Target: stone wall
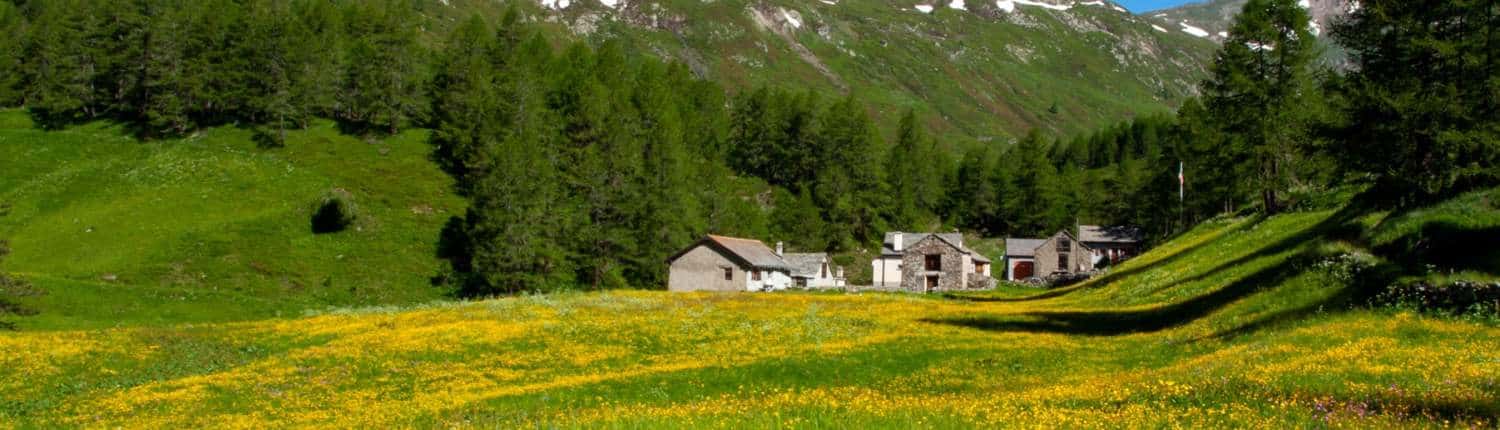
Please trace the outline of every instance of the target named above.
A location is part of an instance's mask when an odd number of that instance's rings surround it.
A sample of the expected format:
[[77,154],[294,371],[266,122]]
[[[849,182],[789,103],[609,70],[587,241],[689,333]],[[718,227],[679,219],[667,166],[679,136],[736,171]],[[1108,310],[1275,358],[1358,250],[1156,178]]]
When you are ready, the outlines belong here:
[[[1083,271],[1091,271],[1093,268],[1091,250],[1065,233],[1060,232],[1051,237],[1036,250],[1035,259],[1036,276],[1044,278],[1055,273],[1077,273],[1081,267]],[[1068,258],[1067,266],[1059,266],[1060,261],[1059,254],[1062,252],[1058,249],[1059,243],[1063,238],[1071,242],[1071,251],[1067,252]]]
[[[968,274],[966,270],[966,255],[957,248],[932,234],[915,244],[909,245],[903,250],[901,290],[916,292],[927,292],[926,285],[928,276],[938,276],[938,284],[936,290],[941,291],[966,289],[968,285]],[[927,271],[925,262],[928,255],[940,255],[940,271]]]
[[[673,291],[745,291],[749,275],[735,263],[714,249],[700,243],[692,250],[682,255],[672,262],[669,269],[668,290]],[[732,279],[726,280],[724,276],[726,268],[730,271]]]

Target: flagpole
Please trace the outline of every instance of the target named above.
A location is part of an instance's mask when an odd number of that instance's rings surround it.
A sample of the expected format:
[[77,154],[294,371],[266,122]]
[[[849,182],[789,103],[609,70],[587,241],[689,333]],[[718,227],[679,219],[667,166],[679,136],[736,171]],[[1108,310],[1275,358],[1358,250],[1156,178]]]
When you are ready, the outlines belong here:
[[1179,182],[1179,228],[1185,231],[1186,230],[1185,219],[1185,163],[1180,160],[1179,163],[1179,172],[1178,176]]

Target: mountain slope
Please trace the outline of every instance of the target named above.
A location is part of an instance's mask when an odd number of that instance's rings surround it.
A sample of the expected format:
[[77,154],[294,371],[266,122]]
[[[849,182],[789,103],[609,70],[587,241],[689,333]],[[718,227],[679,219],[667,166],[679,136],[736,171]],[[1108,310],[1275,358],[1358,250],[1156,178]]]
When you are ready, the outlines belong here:
[[[0,238],[10,239],[14,253],[4,266],[38,285],[47,295],[31,299],[42,313],[21,320],[22,327],[126,325],[172,321],[214,321],[263,318],[331,305],[411,303],[437,299],[443,295],[427,281],[444,264],[434,256],[435,236],[449,216],[462,213],[462,201],[451,194],[451,180],[430,161],[424,132],[408,132],[373,144],[340,134],[330,122],[292,133],[288,147],[271,152],[255,147],[249,131],[222,126],[185,139],[139,142],[120,130],[95,124],[58,132],[36,131],[22,111],[0,111],[0,202],[10,206],[9,214],[0,218]],[[353,195],[362,217],[355,230],[334,234],[313,235],[309,219],[320,196],[339,188]]]
[[[0,338],[0,420],[24,427],[264,427],[270,425],[346,427],[533,427],[566,428],[767,427],[952,428],[1029,426],[1158,428],[1323,427],[1358,428],[1491,427],[1500,411],[1500,327],[1487,323],[1387,310],[1347,307],[1360,290],[1338,263],[1362,230],[1382,238],[1382,215],[1343,210],[1209,222],[1085,285],[1041,294],[1018,291],[946,299],[892,294],[690,294],[623,292],[535,296],[401,308],[341,310],[297,319],[98,330],[20,333]],[[1493,223],[1492,190],[1454,200]],[[1446,205],[1396,218],[1402,232],[1422,218],[1443,223],[1454,211]]]
[[[701,75],[735,89],[764,85],[814,89],[830,93],[852,92],[868,102],[884,124],[893,124],[904,108],[917,108],[937,134],[953,140],[1004,141],[1036,128],[1058,134],[1078,133],[1140,114],[1166,112],[1195,92],[1213,45],[1189,36],[1157,32],[1144,20],[1109,2],[1071,0],[919,3],[912,1],[669,1],[611,2],[549,0],[543,3],[521,2],[533,15],[567,37],[625,43],[629,52],[644,52],[685,62]],[[450,24],[471,13],[497,14],[500,7],[489,1],[450,0],[425,3],[424,12]]]
[[[1148,17],[1187,33],[1194,34],[1218,42],[1223,41],[1235,15],[1243,8],[1247,0],[1210,0],[1199,3],[1194,3],[1147,13]],[[1311,25],[1314,34],[1325,35],[1327,30],[1333,28],[1334,23],[1347,13],[1350,4],[1349,0],[1301,0],[1302,5],[1308,9],[1312,18]],[[1192,30],[1201,29],[1202,33]]]

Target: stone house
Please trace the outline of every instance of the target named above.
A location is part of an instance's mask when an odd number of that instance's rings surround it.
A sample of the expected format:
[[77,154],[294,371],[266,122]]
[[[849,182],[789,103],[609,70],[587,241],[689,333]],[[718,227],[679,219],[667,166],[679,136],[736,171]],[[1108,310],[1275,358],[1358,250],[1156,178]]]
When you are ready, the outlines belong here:
[[886,235],[881,257],[872,260],[874,286],[878,288],[898,289],[914,292],[924,292],[990,288],[994,286],[994,281],[990,276],[990,260],[982,255],[963,246],[962,234],[955,233],[913,233],[891,232]]
[[1006,263],[1005,279],[1009,281],[1023,281],[1038,275],[1035,256],[1037,248],[1041,246],[1047,240],[1038,239],[1007,238],[1005,242],[1006,252],[1004,259]]
[[669,291],[761,291],[784,290],[792,285],[791,268],[779,254],[758,240],[709,235],[668,258],[669,272],[668,287]]
[[[792,286],[800,288],[836,288],[845,286],[845,279],[842,267],[834,267],[827,253],[786,253],[781,256],[791,270]],[[778,243],[777,253],[781,254],[781,244]]]
[[1070,232],[1064,230],[1044,239],[1023,239],[1013,238],[1007,239],[1007,280],[1020,281],[1034,277],[1046,278],[1051,276],[1089,272],[1094,270],[1093,250],[1079,240]]
[[1092,260],[1096,266],[1105,261],[1112,264],[1121,262],[1138,254],[1144,237],[1143,233],[1139,228],[1122,226],[1106,226],[1080,225],[1078,239],[1092,251]]

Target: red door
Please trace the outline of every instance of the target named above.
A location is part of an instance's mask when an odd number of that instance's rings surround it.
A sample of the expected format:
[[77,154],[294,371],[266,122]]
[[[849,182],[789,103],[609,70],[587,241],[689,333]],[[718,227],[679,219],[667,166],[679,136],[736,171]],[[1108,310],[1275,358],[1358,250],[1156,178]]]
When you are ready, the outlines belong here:
[[1032,277],[1034,272],[1034,262],[1028,261],[1017,262],[1013,270],[1013,280],[1023,280]]

